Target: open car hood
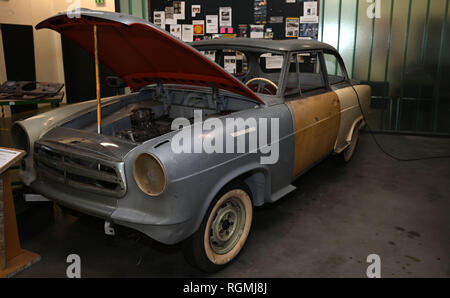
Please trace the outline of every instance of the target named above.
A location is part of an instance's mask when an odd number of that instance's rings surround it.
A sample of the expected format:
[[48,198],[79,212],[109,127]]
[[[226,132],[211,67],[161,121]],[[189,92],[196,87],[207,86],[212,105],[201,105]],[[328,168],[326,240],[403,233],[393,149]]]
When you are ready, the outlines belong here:
[[[56,31],[65,37],[71,40],[94,56],[94,44],[93,25],[97,25],[98,36],[99,58],[101,62],[124,80],[132,90],[137,91],[142,87],[157,82],[172,84],[183,84],[203,86],[211,86],[237,93],[259,102],[264,103],[258,96],[241,82],[215,63],[195,49],[154,25],[139,18],[122,14],[84,9],[80,9],[69,16],[65,13],[61,13],[45,20],[37,25],[36,29],[48,28]],[[77,13],[80,17],[72,17]]]

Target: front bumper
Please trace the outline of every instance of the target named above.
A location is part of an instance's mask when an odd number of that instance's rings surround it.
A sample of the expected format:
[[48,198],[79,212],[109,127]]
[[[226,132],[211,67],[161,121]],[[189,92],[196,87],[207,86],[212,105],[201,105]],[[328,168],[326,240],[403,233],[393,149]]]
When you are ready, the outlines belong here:
[[[66,185],[57,183],[49,183],[41,180],[37,180],[31,184],[31,188],[36,192],[64,207],[109,221],[115,224],[131,228],[141,232],[155,240],[165,244],[175,244],[185,239],[191,235],[195,226],[195,222],[194,218],[179,223],[169,224],[150,224],[148,220],[136,220],[136,217],[127,217],[126,214],[130,213],[130,210],[118,207],[118,199],[104,196],[92,193],[88,193]],[[140,212],[134,209],[134,213],[140,213]]]

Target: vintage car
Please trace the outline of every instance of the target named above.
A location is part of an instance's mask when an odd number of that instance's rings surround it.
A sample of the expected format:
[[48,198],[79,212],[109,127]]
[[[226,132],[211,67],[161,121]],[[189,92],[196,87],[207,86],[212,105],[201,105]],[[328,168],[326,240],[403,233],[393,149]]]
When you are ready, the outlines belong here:
[[[92,54],[94,50],[93,26],[97,28],[98,36],[99,60],[118,76],[111,85],[120,86],[120,79],[132,90],[128,94],[102,99],[101,133],[97,133],[97,108],[95,100],[64,106],[15,123],[11,129],[15,146],[29,152],[22,165],[21,178],[31,189],[65,208],[104,219],[106,228],[121,225],[137,230],[164,244],[183,243],[189,261],[205,271],[216,271],[235,259],[246,242],[252,223],[253,207],[276,201],[295,189],[291,182],[332,153],[349,162],[354,152],[360,129],[365,123],[363,114],[369,113],[370,87],[349,79],[342,57],[332,46],[312,40],[290,40],[278,41],[241,38],[205,40],[186,44],[153,24],[128,15],[82,9],[76,19],[61,13],[38,24],[37,29],[48,28],[58,32]],[[211,137],[234,141],[225,151],[177,151],[176,142],[190,150],[197,142]],[[196,130],[196,117],[204,124],[213,119],[215,124],[223,124],[220,129]],[[245,142],[245,150],[238,150],[238,139],[249,143],[257,135],[258,146],[251,151]],[[180,141],[180,134],[186,132],[193,142]],[[187,119],[187,125],[173,127],[177,119]],[[229,119],[241,119],[245,128],[240,128]],[[273,160],[262,162],[270,153]]]

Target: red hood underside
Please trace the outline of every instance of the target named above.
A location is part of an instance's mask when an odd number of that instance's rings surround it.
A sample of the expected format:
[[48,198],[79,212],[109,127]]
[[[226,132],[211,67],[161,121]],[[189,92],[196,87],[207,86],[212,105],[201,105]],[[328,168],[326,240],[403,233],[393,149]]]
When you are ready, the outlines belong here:
[[93,26],[97,24],[99,53],[99,58],[102,63],[123,79],[135,91],[142,87],[159,81],[164,84],[183,84],[201,86],[215,86],[247,97],[253,100],[263,103],[261,99],[241,82],[215,63],[195,49],[172,36],[154,25],[143,20],[119,14],[87,10],[82,9],[80,18],[70,18],[65,14],[56,15],[42,22],[36,26],[37,29],[46,28],[57,31],[63,36],[73,41],[93,55],[94,51],[94,43]]

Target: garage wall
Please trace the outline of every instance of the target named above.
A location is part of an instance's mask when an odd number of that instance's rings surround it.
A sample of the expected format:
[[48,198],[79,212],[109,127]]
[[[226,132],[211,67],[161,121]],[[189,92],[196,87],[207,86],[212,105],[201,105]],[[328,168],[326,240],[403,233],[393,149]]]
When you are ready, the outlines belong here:
[[[0,1],[0,23],[6,24],[35,25],[44,19],[49,17],[59,12],[66,11],[72,4],[76,4],[78,0],[74,0],[69,3],[65,0],[9,0],[7,1]],[[33,30],[35,51],[36,77],[36,81],[60,82],[64,82],[64,75],[62,57],[61,42],[59,34],[50,30]],[[105,3],[97,5],[94,0],[79,0],[80,6],[86,8],[109,11],[115,11],[115,0],[104,0]],[[4,65],[3,48],[0,40],[0,82],[6,81],[6,70]]]
[[[383,119],[373,119],[373,125],[376,129],[450,134],[450,86],[445,80],[450,74],[450,23],[448,22],[449,0],[380,0],[380,18],[370,19],[367,15],[367,10],[370,4],[365,0],[323,0],[321,4],[321,14],[319,38],[337,48],[342,55],[351,74],[355,79],[367,81],[390,82],[389,95],[392,99],[392,108],[387,105]],[[391,114],[391,119],[386,118]]]

